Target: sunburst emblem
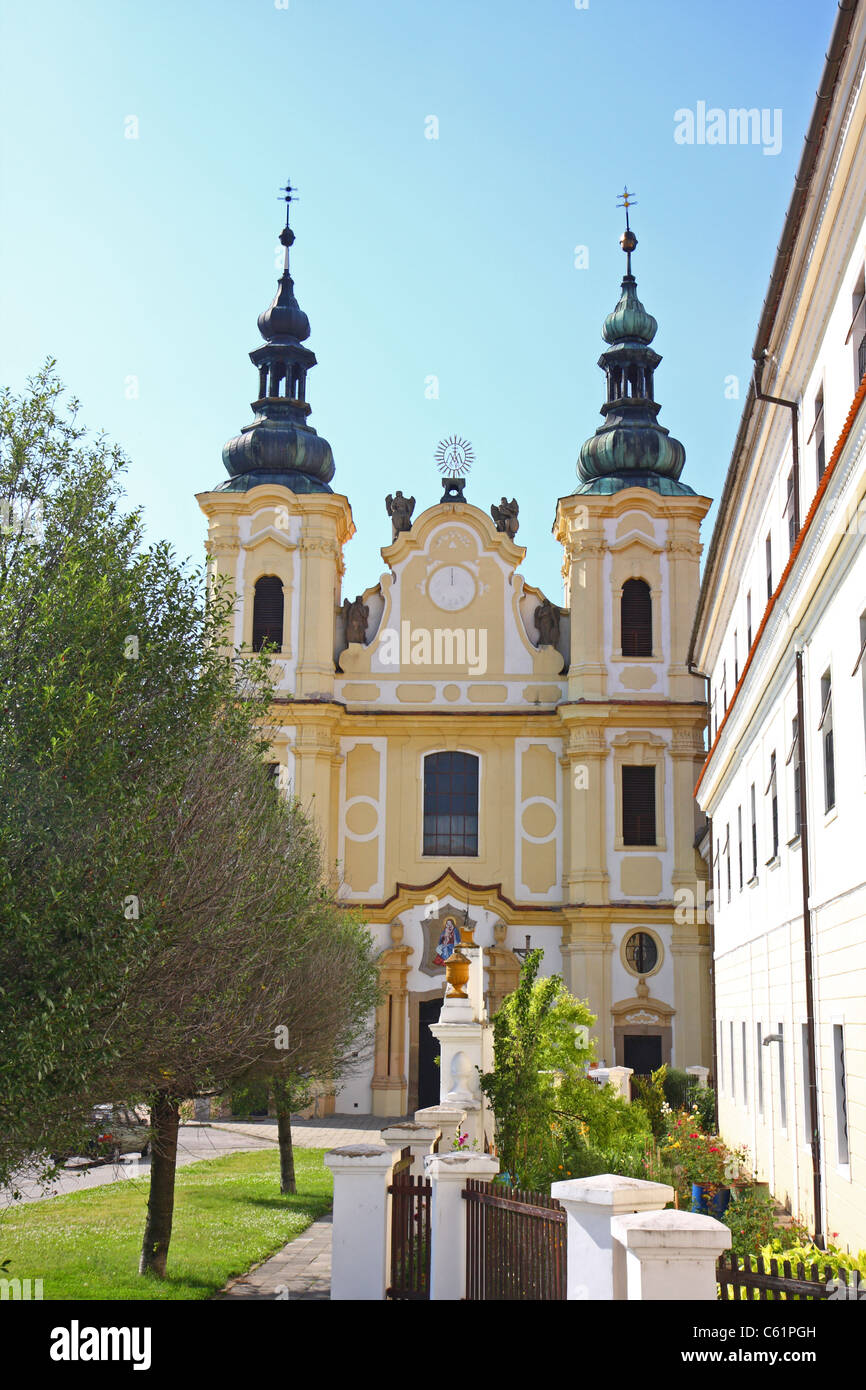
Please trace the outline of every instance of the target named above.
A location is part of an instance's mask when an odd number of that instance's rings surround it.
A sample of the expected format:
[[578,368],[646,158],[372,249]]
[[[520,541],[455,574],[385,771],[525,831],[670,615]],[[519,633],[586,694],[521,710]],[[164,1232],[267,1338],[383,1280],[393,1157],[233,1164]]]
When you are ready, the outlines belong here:
[[455,477],[464,476],[470,471],[475,456],[469,441],[456,436],[452,436],[440,441],[435,452],[435,459],[440,472],[444,475]]

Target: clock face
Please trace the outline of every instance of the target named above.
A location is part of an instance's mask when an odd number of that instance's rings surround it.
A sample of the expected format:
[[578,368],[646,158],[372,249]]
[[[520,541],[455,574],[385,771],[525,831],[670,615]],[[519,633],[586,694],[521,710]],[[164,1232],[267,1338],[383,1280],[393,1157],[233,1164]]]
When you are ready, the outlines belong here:
[[475,581],[470,572],[460,566],[452,565],[444,565],[435,571],[429,581],[428,590],[431,599],[439,608],[450,612],[465,608],[475,596]]

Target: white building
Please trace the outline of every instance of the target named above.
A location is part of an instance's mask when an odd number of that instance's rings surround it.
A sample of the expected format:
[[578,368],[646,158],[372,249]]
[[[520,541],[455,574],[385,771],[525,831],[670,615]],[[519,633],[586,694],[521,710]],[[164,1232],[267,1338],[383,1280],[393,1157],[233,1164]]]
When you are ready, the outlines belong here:
[[710,548],[690,653],[695,668],[709,677],[710,750],[697,787],[698,803],[711,821],[707,844],[714,884],[715,1060],[721,1130],[729,1142],[748,1145],[759,1175],[810,1229],[853,1249],[866,1247],[866,566],[866,280],[866,157],[866,15],[858,4],[839,13],[753,351],[757,372],[749,390]]

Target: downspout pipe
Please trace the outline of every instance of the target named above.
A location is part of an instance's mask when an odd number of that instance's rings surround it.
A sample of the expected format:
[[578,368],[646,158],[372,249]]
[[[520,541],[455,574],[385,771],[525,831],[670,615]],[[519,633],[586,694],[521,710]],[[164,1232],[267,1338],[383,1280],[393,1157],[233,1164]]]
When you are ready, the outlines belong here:
[[821,1248],[825,1247],[822,1204],[822,1156],[821,1149],[819,1099],[817,1080],[815,1020],[809,854],[806,786],[807,780],[804,704],[803,656],[802,645],[795,648],[797,704],[798,754],[800,761],[799,796],[800,840],[802,875],[802,913],[803,917],[807,1040],[807,1081],[809,1096],[815,1235],[815,1244]]
[[764,348],[755,357],[754,380],[755,396],[757,400],[790,409],[791,413],[792,444],[793,497],[794,505],[795,535],[799,534],[801,518],[800,499],[799,434],[799,407],[797,402],[783,399],[763,392],[761,386],[764,368],[769,354],[768,349]]

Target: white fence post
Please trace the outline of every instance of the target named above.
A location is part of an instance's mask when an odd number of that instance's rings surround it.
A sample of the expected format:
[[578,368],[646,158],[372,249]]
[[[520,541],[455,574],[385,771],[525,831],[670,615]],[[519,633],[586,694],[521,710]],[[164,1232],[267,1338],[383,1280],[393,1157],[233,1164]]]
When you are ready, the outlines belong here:
[[465,1118],[465,1106],[454,1107],[440,1104],[415,1111],[415,1122],[425,1126],[433,1126],[440,1134],[438,1152],[443,1153],[448,1152]]
[[466,1204],[461,1195],[468,1178],[490,1181],[500,1169],[498,1159],[486,1154],[453,1152],[448,1154],[433,1154],[426,1159],[426,1172],[432,1182],[430,1294],[431,1301],[458,1301],[465,1297],[466,1275]]
[[732,1234],[729,1228],[712,1217],[675,1210],[664,1210],[617,1217],[611,1223],[614,1241],[626,1255],[627,1295],[628,1300],[715,1301],[717,1297],[716,1263],[722,1252],[731,1246]]
[[670,1185],[609,1174],[556,1182],[551,1185],[551,1193],[565,1208],[567,1215],[567,1299],[618,1300],[627,1298],[625,1253],[621,1246],[614,1246],[611,1228],[612,1219],[622,1214],[660,1211],[675,1195]]
[[394,1157],[398,1158],[404,1147],[409,1146],[412,1155],[411,1172],[412,1176],[424,1176],[424,1157],[431,1152],[439,1132],[436,1128],[412,1122],[407,1122],[384,1127],[381,1131],[382,1142],[391,1150]]
[[390,1273],[390,1204],[387,1191],[396,1154],[383,1146],[352,1145],[329,1150],[324,1157],[324,1162],[332,1171],[334,1180],[331,1300],[384,1301]]

